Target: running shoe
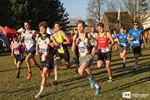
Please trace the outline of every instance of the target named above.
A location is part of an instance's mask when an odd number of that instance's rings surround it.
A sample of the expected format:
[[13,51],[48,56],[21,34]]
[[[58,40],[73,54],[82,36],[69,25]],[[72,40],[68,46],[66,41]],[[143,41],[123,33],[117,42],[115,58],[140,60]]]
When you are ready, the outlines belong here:
[[113,82],[113,79],[109,79],[108,82],[109,83]]
[[100,94],[101,90],[101,87],[97,88],[96,89],[95,94],[96,96]]
[[53,82],[54,85],[58,85],[58,81],[56,80],[54,81]]
[[32,76],[32,74],[30,73],[28,73],[27,78],[27,80],[31,80]]
[[36,98],[40,98],[40,95],[38,94],[34,97]]

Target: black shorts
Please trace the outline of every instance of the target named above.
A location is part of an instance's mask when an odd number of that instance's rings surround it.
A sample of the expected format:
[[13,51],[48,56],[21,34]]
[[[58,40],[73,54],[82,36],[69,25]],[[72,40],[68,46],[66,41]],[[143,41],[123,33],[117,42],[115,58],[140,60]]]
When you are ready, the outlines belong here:
[[53,54],[49,54],[46,60],[47,61],[41,61],[41,67],[44,68],[45,67],[49,69],[49,70],[53,69],[53,62],[54,64],[53,60],[54,62],[53,58]]
[[62,60],[62,58],[67,62],[71,61],[70,60],[70,58],[69,51],[66,52],[65,50],[65,53],[63,53],[55,52],[55,57],[60,57]]
[[136,55],[141,55],[141,46],[137,46],[137,47],[132,46],[133,54]]
[[98,56],[98,60],[105,61],[103,60],[107,60],[111,61],[111,51],[109,52],[103,53],[99,53]]
[[66,52],[65,56],[66,54],[66,61],[69,62],[70,60],[70,54],[68,49],[65,49],[65,54]]
[[14,55],[15,59],[16,59],[16,63],[18,63],[19,60],[21,63],[22,64],[25,59],[25,56],[22,54],[17,54],[19,55]]

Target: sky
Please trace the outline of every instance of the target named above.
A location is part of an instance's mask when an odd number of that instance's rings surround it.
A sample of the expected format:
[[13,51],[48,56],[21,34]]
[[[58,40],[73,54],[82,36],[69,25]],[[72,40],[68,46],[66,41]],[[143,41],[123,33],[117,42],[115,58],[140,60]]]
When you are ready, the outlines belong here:
[[69,14],[69,17],[73,18],[77,18],[86,19],[87,13],[87,9],[88,1],[90,0],[59,0],[64,4],[64,8],[66,8],[66,12],[70,13]]
[[[65,5],[63,5],[65,9],[66,7],[66,12],[70,13],[69,14],[69,17],[75,19],[86,19],[88,14],[86,13],[88,13],[87,9],[89,0],[59,0]],[[105,0],[107,1],[111,2],[109,1],[116,3],[121,4],[121,0]],[[150,1],[150,0],[147,0],[147,2]]]

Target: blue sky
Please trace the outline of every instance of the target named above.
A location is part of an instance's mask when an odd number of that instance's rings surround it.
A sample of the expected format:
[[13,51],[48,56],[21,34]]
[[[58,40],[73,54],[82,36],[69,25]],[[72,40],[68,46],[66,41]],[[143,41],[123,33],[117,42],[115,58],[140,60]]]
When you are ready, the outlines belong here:
[[87,9],[88,1],[90,0],[59,0],[64,4],[64,8],[66,8],[66,12],[70,13],[69,14],[69,17],[74,18],[80,18],[85,19],[87,14]]

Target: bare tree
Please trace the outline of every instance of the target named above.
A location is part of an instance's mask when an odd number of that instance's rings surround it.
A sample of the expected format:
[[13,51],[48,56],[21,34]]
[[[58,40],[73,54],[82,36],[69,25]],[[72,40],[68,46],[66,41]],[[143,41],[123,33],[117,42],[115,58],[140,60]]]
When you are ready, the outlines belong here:
[[123,3],[125,8],[128,12],[130,16],[132,19],[132,21],[139,20],[137,21],[144,22],[149,16],[150,18],[150,12],[147,10],[149,10],[148,6],[149,8],[149,2],[148,1],[150,0],[122,0]]
[[119,6],[118,1],[116,4],[116,0],[112,0],[108,1],[109,0],[106,1],[107,3],[106,2],[107,12],[116,12],[118,9],[118,4]]
[[78,18],[69,18],[70,24],[70,26],[75,26],[77,21],[78,21]]
[[107,12],[118,12],[119,9],[124,12],[127,10],[125,8],[124,10],[123,3],[123,2],[119,0],[106,0],[106,1],[105,5],[106,3]]
[[[87,11],[88,9],[88,15],[87,19],[89,20],[87,20],[89,24],[95,24],[96,21],[97,23],[101,21],[101,17],[104,11],[103,9],[102,11],[102,6],[105,2],[104,1],[106,0],[89,0],[88,6]],[[91,23],[92,20],[93,23]]]

